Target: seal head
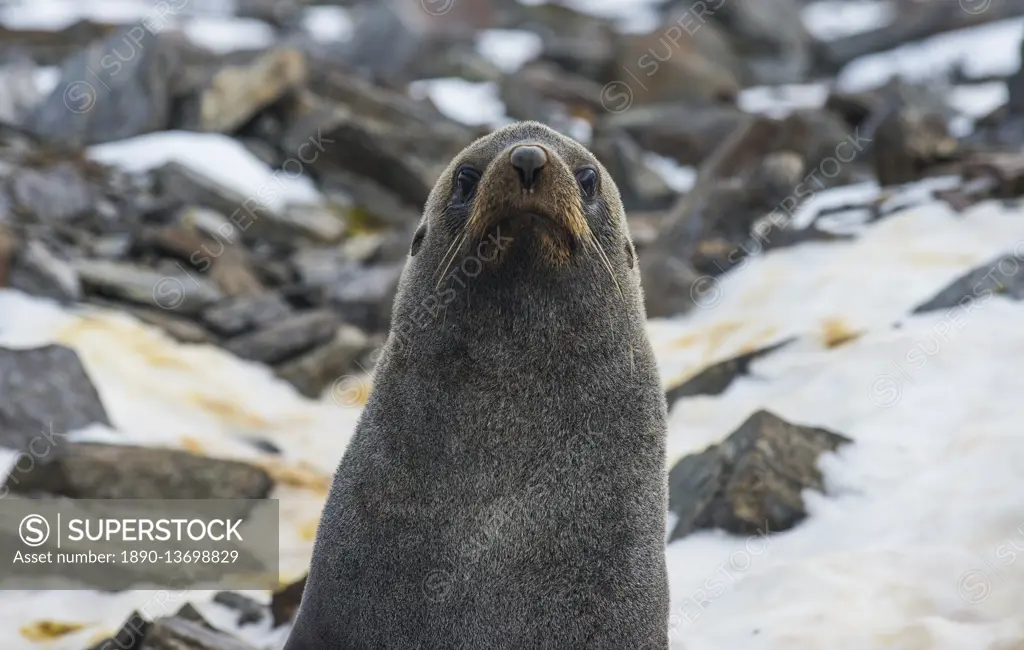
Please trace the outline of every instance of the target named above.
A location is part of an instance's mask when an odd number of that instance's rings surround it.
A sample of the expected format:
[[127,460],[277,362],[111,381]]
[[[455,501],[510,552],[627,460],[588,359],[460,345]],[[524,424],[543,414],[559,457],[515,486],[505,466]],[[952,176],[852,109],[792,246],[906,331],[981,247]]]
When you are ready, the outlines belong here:
[[305,594],[286,650],[444,648],[657,650],[667,648],[668,593],[664,555],[666,504],[664,397],[646,332],[639,272],[617,188],[603,167],[583,146],[539,124],[528,122],[507,126],[471,144],[453,160],[434,186],[412,243],[395,302],[389,336],[375,372],[373,390],[337,472],[320,522]]

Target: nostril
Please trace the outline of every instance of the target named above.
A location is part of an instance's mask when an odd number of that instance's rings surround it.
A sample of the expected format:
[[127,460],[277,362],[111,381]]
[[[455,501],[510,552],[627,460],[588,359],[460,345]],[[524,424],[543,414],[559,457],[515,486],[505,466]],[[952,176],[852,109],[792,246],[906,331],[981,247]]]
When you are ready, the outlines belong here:
[[516,169],[522,184],[526,189],[530,189],[534,184],[541,168],[547,163],[547,155],[541,147],[529,145],[517,146],[511,153],[510,158],[511,165]]

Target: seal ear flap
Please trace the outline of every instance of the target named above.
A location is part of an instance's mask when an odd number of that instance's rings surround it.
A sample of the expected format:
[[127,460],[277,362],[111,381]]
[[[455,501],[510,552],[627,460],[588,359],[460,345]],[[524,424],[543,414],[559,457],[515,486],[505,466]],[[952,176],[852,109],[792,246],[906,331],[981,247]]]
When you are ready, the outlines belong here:
[[633,269],[635,265],[635,253],[631,242],[627,239],[625,243],[625,250],[627,258],[628,266],[631,269]]
[[416,231],[413,238],[410,249],[410,256],[415,256],[421,247],[422,243],[427,231],[427,226],[424,222]]

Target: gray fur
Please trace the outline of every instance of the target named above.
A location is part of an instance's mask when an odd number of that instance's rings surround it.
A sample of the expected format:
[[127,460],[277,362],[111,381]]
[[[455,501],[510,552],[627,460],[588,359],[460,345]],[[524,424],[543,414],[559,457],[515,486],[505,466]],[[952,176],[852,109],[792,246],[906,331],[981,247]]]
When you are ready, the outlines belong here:
[[[374,386],[355,435],[340,464],[321,519],[301,608],[285,650],[442,650],[455,649],[662,650],[667,648],[668,590],[664,556],[666,504],[665,457],[665,404],[652,351],[647,338],[640,278],[617,189],[607,173],[584,147],[535,122],[508,126],[470,145],[453,161],[431,192],[421,226],[427,230],[416,255],[409,257],[395,303],[391,332],[377,367]],[[555,188],[579,190],[571,171],[587,163],[600,171],[599,201],[584,208],[586,219],[608,256],[616,281],[590,247],[577,246],[564,264],[552,260],[533,231],[542,225],[526,216],[503,224],[490,221],[489,238],[467,241],[439,285],[436,275],[467,216],[449,206],[455,172],[463,161],[473,162],[484,174],[473,201],[496,192],[509,177],[508,150],[517,143],[539,143],[564,162],[532,196],[541,206]]]

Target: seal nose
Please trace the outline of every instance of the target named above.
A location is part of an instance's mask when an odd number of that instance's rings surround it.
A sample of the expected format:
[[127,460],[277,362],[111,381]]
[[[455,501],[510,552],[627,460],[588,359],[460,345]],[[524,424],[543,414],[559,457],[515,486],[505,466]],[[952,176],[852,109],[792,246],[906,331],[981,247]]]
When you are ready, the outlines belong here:
[[511,165],[516,169],[523,187],[528,190],[532,188],[540,171],[547,162],[547,156],[544,150],[540,147],[532,145],[517,146],[511,153],[510,158]]

